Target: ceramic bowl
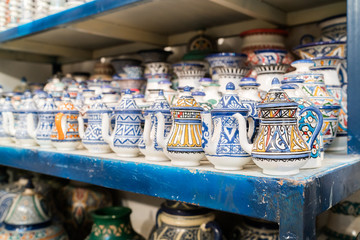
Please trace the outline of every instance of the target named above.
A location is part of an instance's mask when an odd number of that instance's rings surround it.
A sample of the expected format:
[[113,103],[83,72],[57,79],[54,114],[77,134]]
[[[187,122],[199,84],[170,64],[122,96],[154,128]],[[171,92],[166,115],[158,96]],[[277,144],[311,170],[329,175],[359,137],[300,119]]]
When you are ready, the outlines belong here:
[[245,54],[231,53],[215,53],[217,54],[212,54],[207,56],[205,59],[209,63],[211,68],[220,67],[241,67],[245,66],[245,62],[247,59],[247,55]]
[[262,65],[279,64],[283,63],[285,57],[287,53],[287,51],[286,50],[276,49],[262,49],[260,50],[255,50],[254,52],[258,60],[258,64]]
[[150,50],[143,50],[138,52],[138,53],[143,59],[144,63],[159,62],[166,62],[168,57],[174,52],[170,51],[166,51],[162,49],[152,49]]
[[146,78],[150,78],[157,75],[164,75],[169,74],[171,69],[171,65],[165,62],[151,62],[153,63],[149,63],[145,64],[145,74]]
[[347,25],[346,14],[342,14],[340,15],[334,16],[327,18],[323,20],[319,23],[319,26],[321,30],[321,41],[346,41],[347,39]]
[[122,79],[118,80],[113,80],[112,86],[113,84],[121,89],[138,89],[138,90],[142,89],[146,82],[146,80],[144,79]]
[[123,67],[128,66],[139,66],[141,65],[141,61],[137,59],[123,58],[125,59],[115,59],[111,60],[111,63],[115,69],[116,73],[119,75],[123,75],[125,73],[123,69]]
[[141,66],[124,66],[123,69],[126,75],[126,79],[143,79],[143,67]]
[[317,42],[301,45],[298,46],[293,49],[294,53],[303,59],[311,59],[323,57],[331,57],[336,56],[344,58],[346,58],[346,42],[344,41],[330,41],[328,42]]
[[202,70],[204,67],[205,66],[199,63],[194,63],[180,62],[172,65],[173,69],[173,71],[177,74],[179,72],[193,70]]

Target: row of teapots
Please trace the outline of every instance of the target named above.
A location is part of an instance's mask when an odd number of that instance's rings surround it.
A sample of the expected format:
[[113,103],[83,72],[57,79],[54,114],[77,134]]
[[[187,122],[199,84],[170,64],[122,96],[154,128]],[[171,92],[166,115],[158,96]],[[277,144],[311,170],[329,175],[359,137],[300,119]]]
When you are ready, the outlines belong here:
[[[9,97],[1,107],[0,142],[10,142],[12,135],[21,146],[31,146],[37,143],[42,147],[55,147],[59,150],[71,151],[77,149],[82,142],[83,146],[93,153],[107,153],[111,150],[121,157],[136,157],[140,152],[144,154],[147,161],[165,161],[170,159],[173,165],[180,166],[200,166],[200,161],[206,158],[218,169],[227,170],[239,170],[252,159],[266,174],[277,175],[284,175],[295,174],[311,159],[317,161],[321,158],[321,146],[322,141],[319,134],[323,125],[323,116],[318,109],[312,106],[304,107],[297,113],[299,104],[291,99],[281,87],[278,79],[273,79],[273,85],[261,103],[250,101],[245,102],[240,100],[233,83],[228,83],[226,93],[211,112],[204,110],[191,95],[190,88],[186,87],[174,107],[170,107],[164,96],[162,90],[151,107],[143,112],[136,104],[130,90],[126,90],[118,106],[112,111],[98,97],[87,113],[88,123],[84,130],[84,120],[71,101],[69,95],[65,94],[62,103],[56,108],[50,95],[43,108],[38,111],[30,95],[26,99],[19,110],[13,110]],[[306,112],[307,114],[298,121],[298,116]],[[294,86],[288,85],[288,89],[297,90]],[[301,124],[305,126],[300,132]],[[145,126],[141,126],[145,118]]]

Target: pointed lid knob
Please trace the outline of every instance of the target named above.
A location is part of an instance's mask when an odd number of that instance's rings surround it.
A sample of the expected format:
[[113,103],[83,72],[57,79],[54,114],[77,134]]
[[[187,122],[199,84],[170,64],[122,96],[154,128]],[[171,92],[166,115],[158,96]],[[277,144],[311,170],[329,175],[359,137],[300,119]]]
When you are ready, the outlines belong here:
[[194,98],[191,94],[191,87],[187,86],[186,85],[183,89],[185,90],[176,103],[174,107],[170,108],[172,109],[177,110],[186,110],[203,111],[203,109],[200,105]]
[[124,91],[124,95],[121,99],[120,104],[114,109],[117,111],[131,110],[132,111],[141,112],[141,110],[137,105],[135,101],[131,92],[131,89],[127,89]]
[[228,82],[226,86],[226,92],[215,107],[215,108],[211,110],[212,113],[223,112],[229,113],[238,112],[249,111],[243,105],[240,101],[240,99],[235,90],[235,86],[232,82]]

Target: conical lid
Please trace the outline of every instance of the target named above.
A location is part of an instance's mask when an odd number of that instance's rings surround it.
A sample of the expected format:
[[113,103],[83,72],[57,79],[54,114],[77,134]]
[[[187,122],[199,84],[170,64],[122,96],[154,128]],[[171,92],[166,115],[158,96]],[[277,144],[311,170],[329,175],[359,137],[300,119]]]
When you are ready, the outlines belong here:
[[50,112],[56,110],[56,106],[52,96],[53,95],[49,94],[48,95],[44,104],[39,111],[44,112],[48,112],[48,111]]
[[64,110],[73,111],[77,111],[75,107],[70,98],[70,95],[67,93],[66,92],[63,96],[62,101],[58,107],[58,110]]
[[248,111],[248,109],[243,106],[235,89],[235,85],[231,82],[229,82],[226,86],[226,91],[224,95],[217,104],[214,109],[211,110],[212,114],[214,112],[227,112],[229,113],[243,111]]
[[91,105],[89,110],[86,111],[89,113],[100,113],[98,112],[104,113],[108,112],[110,113],[111,111],[103,101],[102,101],[100,96],[99,96],[91,98],[91,99],[94,103]]
[[27,184],[23,193],[19,194],[14,200],[4,222],[7,229],[12,229],[35,226],[41,227],[41,226],[45,227],[45,225],[50,223],[51,218],[50,217],[49,212],[43,197],[39,194],[35,193],[34,187],[32,183],[31,179],[29,179]]
[[267,93],[264,99],[258,106],[260,108],[271,108],[292,107],[296,107],[299,105],[290,98],[289,97],[285,92],[285,91],[281,89],[279,79],[275,78],[272,81],[272,86],[270,90]]
[[170,106],[165,97],[164,94],[163,90],[159,90],[158,95],[158,96],[155,100],[153,104],[151,105],[149,109],[145,110],[145,113],[153,112],[157,112],[170,113]]
[[5,112],[10,112],[15,110],[11,101],[11,99],[9,96],[5,98],[5,101],[2,107],[2,111]]
[[194,98],[191,94],[190,88],[191,87],[187,86],[185,88],[184,86],[184,91],[183,93],[176,103],[174,107],[170,108],[172,109],[177,110],[188,110],[203,111],[203,109],[200,105]]
[[122,111],[126,110],[131,111],[137,111],[141,112],[141,110],[137,105],[134,99],[130,89],[126,89],[124,93],[124,95],[121,99],[120,103],[115,109],[115,111]]
[[35,102],[33,100],[30,92],[25,92],[23,98],[24,96],[23,105],[22,103],[19,107],[19,111],[22,112],[36,112],[37,110],[37,108]]

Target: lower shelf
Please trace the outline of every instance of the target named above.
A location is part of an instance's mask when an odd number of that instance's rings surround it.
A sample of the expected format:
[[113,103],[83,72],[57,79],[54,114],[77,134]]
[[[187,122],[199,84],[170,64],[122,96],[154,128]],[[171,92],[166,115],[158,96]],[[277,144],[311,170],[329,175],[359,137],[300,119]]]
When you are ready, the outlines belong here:
[[[206,207],[264,219],[277,222],[284,225],[295,224],[287,227],[296,232],[299,224],[303,224],[306,219],[313,218],[356,191],[360,189],[360,156],[355,155],[327,154],[322,167],[317,169],[302,170],[299,175],[291,176],[276,177],[263,175],[256,165],[247,165],[244,170],[228,172],[215,170],[209,162],[205,161],[198,167],[181,168],[172,166],[170,162],[152,163],[145,161],[143,157],[127,159],[118,157],[114,154],[90,154],[86,151],[82,150],[70,152],[62,152],[54,150],[43,150],[36,147],[28,148],[20,148],[13,145],[0,146],[0,164],[2,165],[89,183],[105,187],[190,203]],[[302,230],[306,229],[305,224]]]

